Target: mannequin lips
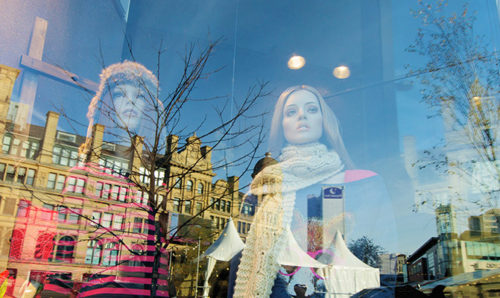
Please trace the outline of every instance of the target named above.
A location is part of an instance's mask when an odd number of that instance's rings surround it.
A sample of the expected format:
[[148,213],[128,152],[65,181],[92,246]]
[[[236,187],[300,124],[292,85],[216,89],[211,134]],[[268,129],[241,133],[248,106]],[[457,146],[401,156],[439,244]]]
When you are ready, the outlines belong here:
[[136,117],[137,115],[137,111],[131,108],[127,108],[127,109],[123,111],[123,115],[130,118],[132,117]]
[[307,131],[310,129],[309,125],[305,123],[299,123],[297,126],[296,130],[300,132]]

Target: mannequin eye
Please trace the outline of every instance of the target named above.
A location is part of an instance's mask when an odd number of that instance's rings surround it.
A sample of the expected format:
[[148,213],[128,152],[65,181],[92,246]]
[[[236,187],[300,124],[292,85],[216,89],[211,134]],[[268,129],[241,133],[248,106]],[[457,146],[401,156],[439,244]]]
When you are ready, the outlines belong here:
[[285,111],[285,116],[287,117],[291,117],[295,115],[296,113],[296,109],[294,108],[290,108]]
[[315,105],[311,105],[307,107],[307,111],[312,114],[317,113],[319,111],[319,107]]

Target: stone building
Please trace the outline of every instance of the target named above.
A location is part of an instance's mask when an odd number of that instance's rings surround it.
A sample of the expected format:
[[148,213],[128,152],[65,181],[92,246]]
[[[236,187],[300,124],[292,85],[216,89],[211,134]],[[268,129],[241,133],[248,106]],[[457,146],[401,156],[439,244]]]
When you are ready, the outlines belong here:
[[[112,276],[121,282],[147,283],[149,268],[153,261],[148,254],[134,254],[154,246],[150,241],[157,222],[161,221],[164,232],[173,235],[171,244],[162,253],[159,266],[160,279],[166,278],[171,252],[195,245],[189,234],[175,233],[185,219],[196,218],[212,224],[207,229],[215,232],[208,236],[208,240],[213,240],[232,216],[239,226],[250,226],[253,214],[247,212],[240,216],[240,210],[247,210],[242,205],[242,195],[239,191],[238,177],[214,181],[215,176],[212,167],[210,146],[202,146],[201,141],[196,135],[189,137],[183,146],[179,146],[179,136],[171,135],[167,137],[168,154],[156,161],[161,166],[154,174],[154,182],[140,160],[141,150],[130,150],[125,146],[106,142],[103,138],[105,127],[95,123],[92,132],[92,149],[88,162],[83,162],[78,150],[87,138],[57,129],[60,115],[51,111],[46,114],[45,126],[30,125],[28,130],[17,127],[8,115],[11,92],[19,70],[0,65],[0,139],[2,143],[0,158],[0,270],[9,269],[11,280],[7,294],[17,296],[29,283],[44,282],[48,275],[71,282],[65,293],[76,290],[95,276]],[[155,199],[161,202],[161,210],[154,219],[148,213],[148,193],[138,186],[152,184],[165,186],[155,193]],[[166,294],[166,282],[159,282],[160,294]],[[132,141],[141,148],[141,137],[134,137]],[[240,230],[242,236],[248,232],[246,228]],[[161,218],[160,214],[165,214],[167,218]]]

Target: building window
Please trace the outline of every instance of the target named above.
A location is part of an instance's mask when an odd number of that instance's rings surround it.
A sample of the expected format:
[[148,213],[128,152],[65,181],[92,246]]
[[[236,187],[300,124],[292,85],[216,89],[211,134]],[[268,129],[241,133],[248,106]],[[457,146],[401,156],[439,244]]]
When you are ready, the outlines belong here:
[[104,213],[102,218],[101,225],[106,228],[110,228],[111,227],[112,219],[112,214],[110,213]]
[[36,140],[27,140],[29,141],[25,141],[22,143],[21,156],[30,159],[34,159],[36,153],[39,147],[39,142]]
[[48,178],[47,184],[47,188],[52,189],[54,189],[56,184],[57,175],[54,173],[49,173]]
[[74,149],[70,149],[65,147],[58,146],[54,146],[53,151],[53,163],[55,164],[72,167],[76,165],[78,158],[78,151]]
[[25,236],[25,230],[17,229],[15,229],[12,233],[11,241],[10,243],[10,247],[9,258],[18,259],[20,259],[24,240]]
[[118,244],[116,243],[107,243],[104,245],[104,249],[102,257],[102,265],[107,266],[114,266],[117,264],[118,252]]
[[101,260],[101,254],[102,246],[98,244],[98,240],[90,240],[88,242],[85,260],[85,264],[99,265]]
[[154,174],[155,180],[155,184],[156,186],[160,186],[164,183],[163,182],[165,175],[165,171],[163,170],[156,170]]
[[226,212],[230,213],[231,211],[231,202],[229,201],[227,201],[226,206]]
[[215,203],[215,208],[216,210],[220,210],[221,201],[219,198]]
[[149,201],[149,195],[147,192],[139,191],[138,191],[135,196],[134,202],[138,204],[147,205]]
[[17,217],[26,217],[30,214],[29,213],[30,202],[26,200],[20,200],[19,203],[17,213]]
[[19,167],[17,171],[17,175],[16,182],[19,183],[24,183],[26,176],[26,168],[22,167]]
[[0,180],[4,180],[4,177],[6,165],[2,163],[0,163]]
[[49,260],[53,255],[54,247],[55,246],[54,239],[55,235],[52,233],[44,233],[40,234],[37,240],[35,251],[34,255],[35,259],[45,260]]
[[56,136],[57,140],[59,140],[67,142],[75,143],[76,141],[76,135],[63,132],[59,131],[58,131]]
[[215,199],[214,198],[210,198],[210,208],[213,209],[214,209],[214,205]]
[[54,205],[44,203],[41,210],[39,211],[41,212],[40,217],[42,219],[50,221],[55,218]]
[[203,190],[204,188],[202,183],[200,183],[202,182],[198,183],[197,189],[197,193],[199,194],[203,194]]
[[58,218],[59,222],[64,223],[72,224],[76,224],[80,221],[79,220],[81,212],[81,209],[73,208],[69,208],[65,206],[59,206],[58,209]]
[[123,176],[127,174],[128,170],[128,162],[112,158],[107,156],[103,156],[99,161],[100,165],[105,168],[105,172],[109,174],[117,175],[121,175]]
[[184,209],[185,213],[191,214],[191,206],[192,202],[190,201],[185,201],[184,204]]
[[134,233],[141,233],[142,231],[144,219],[135,217],[134,220],[132,231]]
[[36,172],[35,171],[34,169],[28,169],[26,180],[25,184],[28,185],[33,186]]
[[186,190],[188,191],[192,191],[193,186],[193,182],[192,180],[188,180],[186,183]]
[[12,136],[10,135],[4,135],[2,146],[2,153],[7,154],[9,154],[11,145],[12,143]]
[[174,186],[174,188],[180,189],[181,187],[181,180],[180,178],[176,178]]
[[180,212],[181,211],[180,206],[180,199],[178,198],[174,198],[173,201],[173,210],[177,212]]
[[57,245],[55,259],[56,262],[67,262],[71,263],[73,259],[73,255],[74,249],[75,239],[69,236],[64,236],[59,239]]
[[91,220],[90,225],[94,226],[98,226],[96,225],[100,224],[101,214],[101,212],[93,211],[92,214],[92,222]]
[[123,228],[123,216],[115,214],[113,217],[112,229],[117,230],[122,230]]
[[221,200],[221,211],[224,211],[225,213],[226,209],[226,201],[225,200]]
[[150,177],[149,176],[150,172],[146,169],[143,167],[142,166],[139,170],[139,172],[140,182],[144,184],[149,185],[150,181]]
[[64,175],[58,175],[56,184],[55,189],[61,191],[64,189],[64,185],[66,180],[66,176]]
[[66,191],[75,193],[82,194],[84,193],[85,183],[85,179],[71,176],[71,177],[68,178],[68,181]]
[[6,173],[5,180],[9,182],[13,182],[14,181],[15,173],[15,167],[11,165],[7,165],[7,169]]
[[201,202],[197,202],[196,205],[196,214],[200,214],[202,210],[202,204]]

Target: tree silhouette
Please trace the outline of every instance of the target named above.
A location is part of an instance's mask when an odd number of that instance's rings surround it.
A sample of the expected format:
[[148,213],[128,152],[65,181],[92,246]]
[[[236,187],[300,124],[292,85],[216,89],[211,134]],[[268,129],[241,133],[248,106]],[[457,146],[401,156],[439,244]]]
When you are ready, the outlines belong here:
[[[482,209],[498,207],[500,185],[499,181],[500,165],[498,158],[499,107],[498,100],[500,81],[498,52],[490,45],[485,37],[474,32],[475,15],[469,11],[467,3],[459,13],[447,14],[448,4],[446,0],[428,1],[419,0],[417,9],[412,10],[412,14],[421,22],[415,41],[406,50],[422,57],[427,61],[422,67],[412,68],[408,66],[410,76],[418,75],[420,81],[422,100],[437,112],[434,116],[441,115],[444,121],[446,137],[443,144],[423,152],[425,156],[412,164],[418,169],[433,168],[453,182],[448,191],[453,203],[464,208],[469,208],[471,203]],[[467,197],[462,188],[465,185],[481,195]],[[440,205],[428,196],[420,204]],[[420,191],[421,196],[426,197],[426,191]]]
[[356,240],[351,241],[348,246],[349,250],[359,259],[364,262],[364,263],[373,267],[380,267],[380,255],[386,251],[380,246],[375,244],[373,240],[365,236],[364,236]]

